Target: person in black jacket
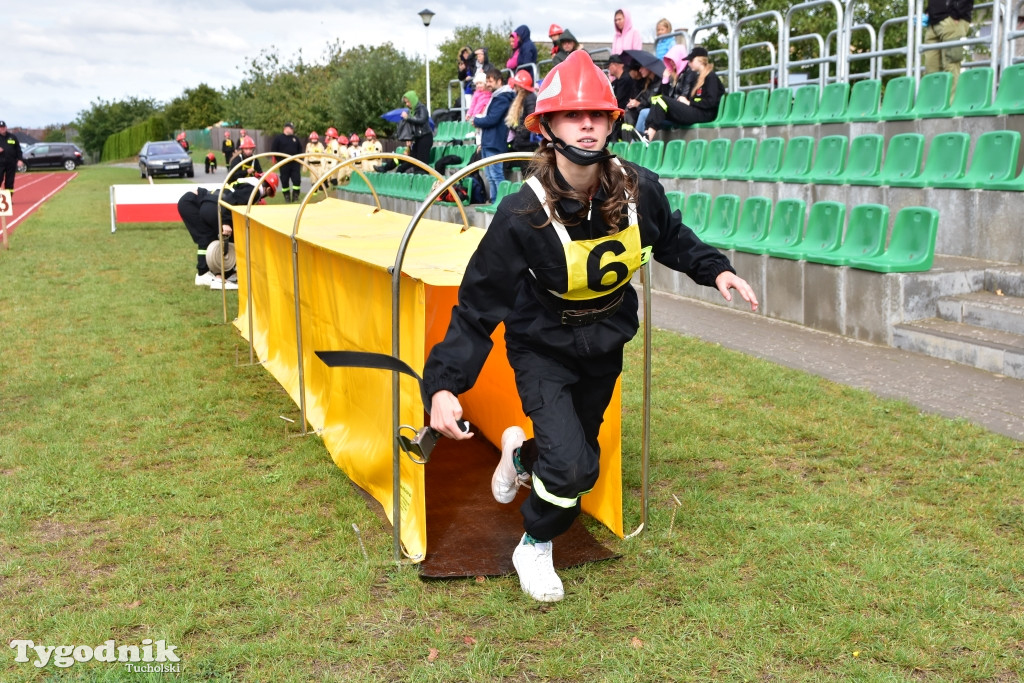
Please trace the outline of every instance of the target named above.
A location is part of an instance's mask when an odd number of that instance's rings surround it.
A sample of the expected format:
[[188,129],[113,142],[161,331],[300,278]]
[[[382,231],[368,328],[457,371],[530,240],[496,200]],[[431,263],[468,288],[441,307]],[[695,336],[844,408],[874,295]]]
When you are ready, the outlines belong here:
[[[969,35],[971,28],[970,24],[973,11],[973,0],[928,0],[926,11],[928,24],[924,29],[924,44],[961,40]],[[944,71],[951,73],[952,79],[951,99],[955,93],[964,55],[964,48],[959,46],[925,50],[923,58],[926,74]]]
[[[652,98],[650,110],[645,123],[647,141],[653,140],[660,124],[666,119],[680,125],[689,125],[708,122],[715,119],[724,93],[724,87],[709,61],[706,49],[697,46],[687,57],[690,67],[698,76],[688,96],[682,95],[660,95]],[[676,80],[685,82],[685,76]]]
[[232,157],[236,149],[235,143],[232,141],[230,131],[226,130],[224,132],[224,139],[222,143],[222,151],[224,158],[224,163],[226,169],[229,165]]
[[[294,125],[289,122],[284,124],[282,133],[275,136],[271,143],[271,153],[277,155],[271,158],[275,164],[279,161],[278,156],[284,158],[302,153],[304,149],[304,145],[294,133]],[[284,164],[280,169],[283,196],[286,203],[298,202],[301,189],[301,164],[295,160]]]
[[10,191],[13,199],[15,178],[19,164],[23,162],[23,154],[20,142],[14,134],[8,132],[6,121],[0,121],[0,186]]
[[222,196],[226,203],[235,206],[246,206],[255,193],[254,204],[266,196],[273,197],[280,183],[278,175],[271,172],[263,183],[253,177],[242,178],[223,191],[217,190],[212,192],[202,187],[182,195],[178,202],[178,213],[197,248],[197,272],[194,282],[196,286],[208,286],[212,289],[237,289],[237,283],[230,281],[231,271],[225,273],[225,282],[210,272],[206,258],[207,247],[218,239],[221,230],[227,241],[233,241],[232,212],[226,207],[220,206],[218,201]]
[[[409,108],[410,112],[401,112],[402,119],[409,123],[412,142],[408,155],[429,165],[430,161],[430,150],[433,144],[433,134],[430,126],[429,117],[426,105],[420,100],[415,92],[411,90],[403,94],[403,105]],[[426,172],[417,167],[416,172]]]
[[530,481],[531,489],[521,507],[525,533],[511,556],[523,590],[537,601],[561,601],[565,591],[552,563],[552,540],[566,531],[580,512],[580,497],[594,486],[599,476],[599,430],[622,369],[623,347],[638,331],[637,293],[630,284],[632,276],[651,255],[663,264],[717,290],[731,302],[733,289],[755,310],[759,303],[750,285],[736,275],[728,259],[681,223],[679,212],[671,210],[663,187],[654,173],[613,156],[606,150],[614,119],[621,114],[606,76],[582,49],[571,54],[545,78],[534,113],[526,118],[526,126],[547,140],[535,154],[528,178],[519,192],[505,197],[467,266],[444,340],[431,349],[423,372],[423,400],[430,405],[430,425],[446,437],[461,440],[474,436],[459,429],[462,407],[457,396],[473,387],[492,347],[491,334],[503,321],[507,353],[523,409],[533,426],[533,439],[518,425],[507,428],[501,438],[501,458],[491,480],[492,494],[500,503],[512,503],[520,486]]
[[[608,71],[612,81],[613,92],[619,108],[625,110],[629,100],[633,99],[640,91],[637,82],[630,75],[632,60],[629,56],[614,54],[608,60]],[[621,140],[621,129],[622,121],[621,117],[615,121],[612,140]]]

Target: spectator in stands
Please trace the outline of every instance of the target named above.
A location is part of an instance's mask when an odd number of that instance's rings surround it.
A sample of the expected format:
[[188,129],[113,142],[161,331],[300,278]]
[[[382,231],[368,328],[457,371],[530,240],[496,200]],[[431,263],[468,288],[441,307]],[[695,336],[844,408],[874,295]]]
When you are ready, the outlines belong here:
[[224,130],[224,138],[221,149],[224,159],[225,169],[229,165],[236,148],[235,144],[231,138],[231,134],[229,130]]
[[643,41],[639,32],[633,25],[629,12],[623,9],[617,9],[614,15],[614,21],[615,31],[612,43],[611,54],[621,54],[626,50],[632,49],[637,50],[643,49]]
[[[536,105],[536,95],[532,77],[528,69],[516,72],[510,80],[510,85],[514,88],[515,96],[509,108],[505,121],[509,129],[509,150],[517,152],[531,152],[537,149],[538,142],[533,133],[525,127],[525,118],[534,112]],[[517,168],[523,168],[527,162],[514,161],[503,163],[503,172],[506,179],[511,179],[511,172]]]
[[475,57],[474,76],[478,73],[485,73],[487,68],[491,66],[489,59],[489,52],[487,47],[481,47],[476,49],[474,53]]
[[564,29],[559,37],[559,52],[553,58],[553,63],[556,65],[564,61],[570,53],[580,48],[580,44],[572,33],[568,29]]
[[718,76],[714,72],[714,65],[709,61],[707,50],[702,47],[695,47],[687,57],[689,68],[695,72],[696,80],[689,92],[689,95],[663,96],[656,98],[653,102],[645,124],[647,141],[653,140],[656,134],[656,129],[666,120],[679,125],[689,125],[708,122],[716,119],[725,88]]
[[178,213],[197,248],[197,273],[194,279],[195,286],[206,286],[212,289],[238,289],[237,280],[232,281],[233,271],[229,270],[224,274],[226,281],[210,272],[206,257],[208,247],[219,240],[221,230],[228,242],[233,242],[232,213],[230,209],[219,205],[218,200],[222,197],[225,202],[233,206],[246,206],[255,193],[254,203],[268,196],[274,197],[281,181],[276,173],[269,173],[262,184],[255,178],[248,177],[238,180],[222,192],[218,190],[212,192],[202,187],[185,193],[178,201]]
[[472,122],[474,117],[484,112],[491,97],[491,91],[486,88],[486,75],[482,72],[478,72],[473,78],[475,90],[471,101],[466,113],[466,120]]
[[18,168],[23,162],[23,152],[20,142],[14,134],[8,132],[6,122],[0,120],[0,185],[11,192],[13,198],[15,179]]
[[240,140],[238,147],[229,164],[227,170],[227,175],[229,180],[244,177],[254,176],[263,173],[259,159],[251,159],[255,151],[255,142],[251,136],[245,135]]
[[560,37],[563,31],[563,28],[557,24],[552,23],[549,28],[549,37],[552,42],[552,46],[550,50],[550,57],[555,65],[563,60],[561,59],[555,60],[560,51]]
[[[481,130],[481,153],[484,158],[507,152],[509,130],[505,120],[514,97],[512,89],[503,82],[502,73],[492,66],[486,73],[486,85],[492,94],[484,114],[474,117],[474,125]],[[489,196],[492,204],[496,201],[498,185],[503,178],[502,164],[487,165],[485,172],[490,186]]]
[[[631,140],[633,136],[642,137],[643,128],[639,127],[641,116],[645,117],[654,97],[662,93],[667,86],[661,82],[664,69],[662,62],[656,62],[647,66],[638,65],[638,93],[628,101],[621,130],[623,140]],[[647,53],[649,58],[654,56]]]
[[670,48],[676,44],[675,37],[667,35],[672,33],[672,26],[670,21],[666,18],[662,18],[657,22],[656,27],[655,55],[659,58],[664,58]]
[[[536,65],[537,59],[537,50],[535,45],[530,36],[530,29],[525,25],[521,25],[514,30],[510,35],[510,45],[513,51],[506,65],[513,73],[520,68],[531,64]],[[533,73],[531,70],[531,77]]]
[[[303,149],[302,143],[294,133],[294,125],[290,122],[286,122],[281,133],[275,136],[271,143],[271,153],[275,155],[271,160],[276,164],[279,160],[302,153]],[[282,191],[286,203],[297,202],[301,191],[301,163],[294,161],[289,161],[280,168]]]
[[[418,95],[411,90],[405,93],[403,97],[404,106],[409,108],[410,112],[401,112],[402,119],[407,121],[410,125],[411,145],[409,155],[429,166],[430,158],[430,150],[433,144],[433,134],[430,126],[429,115],[426,105],[418,99]],[[415,169],[419,172],[423,170]]]
[[[456,424],[464,413],[458,396],[473,387],[492,348],[491,334],[503,321],[506,347],[523,408],[533,425],[533,439],[518,425],[507,428],[501,438],[501,458],[491,480],[492,495],[499,503],[512,503],[521,485],[529,483],[530,491],[520,509],[525,533],[511,555],[523,591],[537,601],[554,602],[564,598],[564,589],[552,563],[552,540],[566,532],[581,511],[581,497],[598,482],[600,458],[599,430],[622,370],[623,347],[638,332],[637,292],[629,283],[647,255],[732,299],[732,289],[756,311],[759,302],[749,284],[737,276],[727,257],[701,241],[671,208],[656,175],[634,164],[622,162],[605,150],[613,119],[620,115],[608,79],[583,50],[553,69],[541,90],[536,109],[525,125],[548,140],[535,154],[524,189],[505,198],[466,268],[444,340],[433,347],[424,365],[423,398],[430,403],[430,426],[457,441],[474,437]],[[599,254],[602,268],[587,268]]]
[[[969,35],[974,3],[973,0],[927,0],[926,12],[928,23],[924,30],[924,44],[962,40]],[[964,47],[957,46],[925,51],[923,57],[926,74],[944,71],[951,73],[952,81],[951,99],[955,93],[964,55]]]
[[[632,63],[631,57],[614,54],[609,58],[608,70],[612,83],[613,91],[619,108],[625,110],[629,100],[633,99],[639,92],[638,84],[631,76],[626,66],[626,61]],[[622,116],[615,121],[613,128],[612,140],[621,140],[621,132]]]
[[468,46],[464,46],[460,49],[457,67],[458,79],[463,85],[463,92],[466,94],[472,94],[472,79],[475,72],[475,66],[476,60],[473,52]]

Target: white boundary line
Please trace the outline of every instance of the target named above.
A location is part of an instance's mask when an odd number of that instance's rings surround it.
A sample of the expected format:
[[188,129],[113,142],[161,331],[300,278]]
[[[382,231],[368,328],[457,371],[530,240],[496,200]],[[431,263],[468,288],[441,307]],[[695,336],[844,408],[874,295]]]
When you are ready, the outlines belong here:
[[75,172],[63,182],[22,213],[10,223],[8,224],[7,228],[8,232],[24,218],[32,213],[32,211],[45,201],[56,193],[77,176],[77,172]]

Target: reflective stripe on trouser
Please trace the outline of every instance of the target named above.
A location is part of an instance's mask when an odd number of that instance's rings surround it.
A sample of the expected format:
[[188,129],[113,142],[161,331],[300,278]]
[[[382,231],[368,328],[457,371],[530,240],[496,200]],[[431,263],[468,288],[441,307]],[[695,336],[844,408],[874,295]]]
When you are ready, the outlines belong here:
[[[535,436],[524,445],[523,449],[537,452],[532,469],[534,479],[530,494],[521,507],[526,532],[540,541],[550,540],[566,531],[580,512],[579,497],[592,489],[598,479],[600,454],[597,438],[604,414],[615,388],[622,365],[621,350],[600,357],[574,358],[571,354],[555,359],[538,353],[507,337],[506,342],[509,361],[514,370],[517,387],[524,411],[532,422]],[[576,328],[582,335],[586,328]]]

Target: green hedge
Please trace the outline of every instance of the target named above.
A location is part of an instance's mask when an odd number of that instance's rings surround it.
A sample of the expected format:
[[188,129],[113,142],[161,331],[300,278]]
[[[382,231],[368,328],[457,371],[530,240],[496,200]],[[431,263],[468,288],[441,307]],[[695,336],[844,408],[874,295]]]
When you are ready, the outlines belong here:
[[154,115],[145,121],[110,136],[105,141],[101,156],[101,161],[116,161],[137,155],[145,142],[171,139],[170,131],[167,126],[163,117],[159,115]]

